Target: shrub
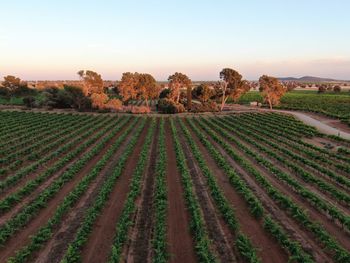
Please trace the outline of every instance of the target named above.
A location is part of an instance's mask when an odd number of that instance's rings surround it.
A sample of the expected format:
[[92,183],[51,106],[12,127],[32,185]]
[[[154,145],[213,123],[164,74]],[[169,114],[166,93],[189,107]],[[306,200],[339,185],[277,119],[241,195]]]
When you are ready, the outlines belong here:
[[31,108],[35,106],[36,99],[34,99],[36,98],[32,96],[28,96],[23,98],[23,102],[26,107]]
[[105,108],[109,109],[110,110],[115,112],[118,111],[122,108],[122,102],[118,99],[111,99],[105,104]]
[[175,102],[173,100],[164,98],[159,100],[158,103],[157,107],[159,112],[169,114],[180,113],[185,111],[185,109],[183,105]]
[[159,98],[161,99],[165,98],[169,98],[170,94],[170,89],[163,89],[160,93]]
[[326,87],[322,85],[323,86],[319,86],[318,89],[318,93],[324,93],[326,91]]
[[219,107],[218,106],[215,102],[211,101],[200,104],[192,104],[191,111],[192,112],[196,113],[201,112],[215,112],[219,111]]
[[93,93],[91,96],[92,107],[95,108],[100,109],[104,109],[106,104],[108,100],[108,96],[106,94],[102,93]]
[[337,85],[333,87],[333,91],[337,93],[341,92],[341,87],[338,85]]
[[132,107],[131,108],[131,113],[138,114],[144,114],[149,113],[151,112],[150,107],[144,106],[134,106]]

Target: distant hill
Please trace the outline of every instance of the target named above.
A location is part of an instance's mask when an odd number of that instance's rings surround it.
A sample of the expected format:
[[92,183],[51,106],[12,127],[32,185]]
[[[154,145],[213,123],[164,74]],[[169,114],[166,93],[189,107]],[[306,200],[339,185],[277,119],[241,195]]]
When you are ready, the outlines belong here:
[[284,81],[288,81],[305,82],[322,82],[339,81],[334,79],[329,78],[325,78],[309,76],[304,76],[300,78],[290,77],[285,77],[279,78],[279,80]]

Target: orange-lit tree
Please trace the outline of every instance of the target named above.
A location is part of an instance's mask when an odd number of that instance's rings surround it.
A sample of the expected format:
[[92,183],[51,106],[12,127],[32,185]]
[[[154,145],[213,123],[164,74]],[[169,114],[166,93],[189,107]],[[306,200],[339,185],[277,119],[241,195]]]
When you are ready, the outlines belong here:
[[271,110],[273,105],[278,105],[280,102],[281,97],[285,94],[286,90],[286,88],[279,82],[277,78],[276,78],[270,76],[264,75],[259,78],[259,85],[260,85],[259,89],[265,102],[269,104]]

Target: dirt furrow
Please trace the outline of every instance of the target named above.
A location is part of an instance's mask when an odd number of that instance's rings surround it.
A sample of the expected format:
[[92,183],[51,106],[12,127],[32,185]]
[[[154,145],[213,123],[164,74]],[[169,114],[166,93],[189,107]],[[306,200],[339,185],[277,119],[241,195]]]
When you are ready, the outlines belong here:
[[197,262],[194,249],[193,241],[190,233],[189,220],[189,215],[186,209],[183,190],[181,184],[181,176],[177,169],[174,145],[169,119],[167,119],[165,123],[165,131],[167,158],[167,168],[166,170],[168,195],[167,199],[168,203],[167,230],[167,238],[170,257],[169,262],[173,263],[182,262],[190,263]]
[[137,210],[134,223],[133,228],[131,235],[130,243],[128,249],[127,262],[134,263],[152,262],[151,258],[152,250],[152,235],[154,220],[154,195],[155,177],[156,171],[155,171],[157,155],[157,148],[159,129],[159,121],[157,124],[156,131],[153,138],[151,151],[150,152],[150,157],[148,163],[148,167],[144,174],[142,192],[138,202]]
[[137,162],[145,140],[148,128],[150,123],[148,121],[134,149],[132,154],[127,161],[124,170],[118,180],[110,197],[100,215],[87,242],[82,251],[82,261],[91,263],[100,262],[107,262],[112,247],[116,224],[121,213],[129,190],[129,186],[135,165]]
[[276,263],[288,261],[288,255],[273,237],[269,233],[265,231],[261,222],[254,218],[251,214],[244,198],[240,196],[230,183],[227,176],[211,157],[208,151],[199,140],[198,138],[187,124],[187,127],[191,134],[193,139],[199,148],[205,159],[206,163],[216,177],[217,182],[224,193],[226,198],[232,203],[235,209],[236,216],[240,224],[240,228],[251,240],[254,246],[258,248],[257,252],[259,257],[262,259],[262,262],[274,262]]
[[234,250],[234,238],[230,230],[220,215],[220,212],[216,210],[214,203],[210,196],[206,187],[206,182],[200,168],[197,163],[195,158],[192,153],[191,149],[186,142],[181,128],[177,124],[177,129],[179,133],[179,138],[185,154],[193,183],[195,192],[202,210],[203,217],[205,221],[209,236],[213,243],[214,248],[219,257],[222,262],[237,262],[237,255],[239,255],[238,251]]

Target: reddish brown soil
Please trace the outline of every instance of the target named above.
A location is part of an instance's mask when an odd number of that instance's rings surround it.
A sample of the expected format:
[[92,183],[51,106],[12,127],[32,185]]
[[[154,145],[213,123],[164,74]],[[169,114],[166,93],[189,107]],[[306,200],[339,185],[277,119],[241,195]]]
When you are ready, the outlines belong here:
[[181,186],[181,176],[177,169],[175,152],[169,120],[167,119],[165,127],[166,135],[165,133],[167,156],[167,183],[168,197],[167,239],[169,246],[170,262],[174,263],[183,262],[189,263],[193,262],[197,262],[194,250],[193,242],[191,237],[189,225],[189,216],[186,210],[183,190]]
[[[102,170],[97,178],[91,184],[88,190],[87,190],[79,201],[64,218],[61,225],[57,229],[53,236],[43,250],[34,256],[38,259],[35,261],[39,263],[44,262],[60,262],[64,255],[68,247],[68,244],[73,241],[87,210],[94,202],[97,195],[98,195],[102,185],[113,172],[116,164],[132,137],[133,131],[131,131],[126,139],[106,165]],[[137,125],[133,128],[136,129]]]
[[258,255],[262,260],[264,262],[287,262],[288,258],[287,254],[274,238],[267,232],[263,229],[262,222],[254,218],[251,214],[244,198],[238,194],[230,183],[227,177],[221,168],[220,169],[210,155],[208,151],[202,144],[196,136],[191,130],[188,125],[188,129],[191,133],[193,139],[196,143],[204,157],[208,166],[216,177],[218,184],[223,191],[228,201],[232,204],[235,209],[235,213],[240,225],[240,229],[250,238],[254,246],[258,248]]
[[82,251],[83,262],[89,262],[93,263],[98,262],[106,262],[110,253],[115,233],[115,228],[119,217],[122,211],[127,194],[129,191],[129,184],[141,151],[144,143],[147,129],[149,126],[149,122],[142,133],[141,137],[138,141],[132,154],[127,161],[123,172],[117,182],[112,193],[96,223],[88,240]]
[[202,211],[203,218],[204,218],[209,237],[213,242],[212,246],[217,255],[221,262],[237,262],[237,255],[239,255],[238,251],[233,251],[234,243],[234,238],[229,228],[226,224],[224,220],[219,216],[220,212],[215,209],[214,202],[210,196],[206,187],[206,181],[202,173],[200,168],[197,163],[195,158],[192,153],[191,149],[187,143],[182,131],[178,124],[177,128],[181,144],[183,147],[184,152],[190,172],[194,187],[195,192]]
[[57,193],[55,197],[48,202],[45,208],[40,210],[36,216],[28,223],[26,227],[13,236],[6,242],[6,246],[0,249],[0,262],[5,262],[7,258],[8,258],[14,255],[16,251],[29,242],[30,236],[34,234],[40,227],[46,224],[48,220],[54,213],[57,207],[63,200],[67,194],[69,194],[80,181],[95,165],[98,161],[106,152],[110,147],[115,140],[120,134],[120,132],[110,140],[104,149],[91,160],[88,163],[71,181],[67,182],[61,190]]
[[152,254],[153,250],[151,240],[152,242],[152,233],[154,221],[154,194],[156,166],[157,153],[158,133],[159,129],[157,126],[153,140],[150,152],[150,156],[148,162],[148,166],[145,170],[143,187],[141,195],[138,201],[137,213],[136,213],[132,232],[131,234],[130,243],[128,247],[127,257],[126,261],[129,262],[143,263],[144,262],[152,262]]

